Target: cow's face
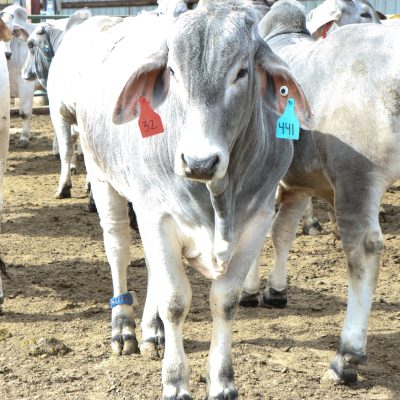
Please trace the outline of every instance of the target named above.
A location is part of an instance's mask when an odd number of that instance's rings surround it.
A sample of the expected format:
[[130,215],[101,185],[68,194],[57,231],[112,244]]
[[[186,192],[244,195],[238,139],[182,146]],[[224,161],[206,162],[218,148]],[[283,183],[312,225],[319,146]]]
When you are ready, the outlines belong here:
[[51,61],[54,56],[54,51],[49,38],[48,31],[47,33],[48,26],[46,23],[38,26],[28,38],[27,43],[29,51],[28,56],[21,72],[24,79],[30,80],[34,80],[37,78],[44,87],[47,87],[47,79]]
[[[149,60],[134,73],[120,95],[113,117],[114,123],[124,123],[135,117],[138,112],[138,98],[143,95],[155,106],[161,103],[167,96],[171,96],[171,104],[175,104],[174,110],[177,115],[167,115],[169,132],[179,129],[174,136],[178,138],[175,152],[174,167],[176,173],[187,178],[207,182],[218,180],[224,177],[229,166],[231,152],[235,147],[239,135],[245,135],[247,131],[264,128],[252,126],[254,118],[262,118],[263,100],[270,106],[283,112],[282,102],[276,101],[280,86],[285,85],[290,88],[300,107],[310,115],[308,105],[301,90],[296,83],[285,65],[258,36],[251,11],[247,9],[233,9],[219,5],[219,9],[208,3],[194,11],[183,14],[174,25],[166,44],[161,47],[159,53]],[[172,122],[179,118],[178,124]]]

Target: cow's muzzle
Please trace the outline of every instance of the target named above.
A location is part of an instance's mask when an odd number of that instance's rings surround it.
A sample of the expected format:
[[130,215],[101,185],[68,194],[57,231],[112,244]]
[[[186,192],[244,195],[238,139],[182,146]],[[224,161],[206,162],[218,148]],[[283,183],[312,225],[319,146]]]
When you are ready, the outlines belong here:
[[184,169],[184,173],[187,178],[205,181],[209,181],[213,179],[220,161],[219,155],[215,154],[205,159],[199,159],[191,158],[181,153],[181,157]]

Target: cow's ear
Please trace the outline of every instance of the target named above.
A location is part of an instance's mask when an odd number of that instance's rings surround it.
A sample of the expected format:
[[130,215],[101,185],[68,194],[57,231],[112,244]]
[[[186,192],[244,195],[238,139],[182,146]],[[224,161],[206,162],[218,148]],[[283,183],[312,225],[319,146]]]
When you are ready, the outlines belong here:
[[18,25],[14,24],[13,32],[13,36],[17,37],[21,37],[26,41],[27,41],[29,37],[29,33],[26,30],[26,29]]
[[310,32],[314,39],[317,40],[325,35],[334,23],[339,22],[342,16],[341,12],[335,8],[333,2],[324,2],[319,6],[312,10],[310,12],[307,16],[307,28]]
[[7,41],[11,40],[12,36],[12,34],[10,30],[6,25],[2,19],[0,17],[0,40],[8,42]]
[[166,68],[168,52],[166,48],[156,55],[146,60],[131,76],[122,90],[116,103],[113,114],[113,122],[116,124],[123,124],[129,122],[138,116],[140,111],[139,98],[143,96],[149,101],[153,108],[155,108],[162,104],[166,97],[169,89],[169,74]]
[[376,14],[380,20],[387,20],[387,16],[381,12],[377,10],[375,10]]
[[295,79],[286,63],[272,51],[264,41],[260,40],[260,44],[259,49],[256,55],[256,60],[258,72],[260,91],[265,103],[270,107],[276,110],[279,114],[283,113],[286,107],[288,98],[293,98],[295,101],[295,111],[298,118],[303,129],[313,129],[314,123],[313,114],[307,99],[302,89]]

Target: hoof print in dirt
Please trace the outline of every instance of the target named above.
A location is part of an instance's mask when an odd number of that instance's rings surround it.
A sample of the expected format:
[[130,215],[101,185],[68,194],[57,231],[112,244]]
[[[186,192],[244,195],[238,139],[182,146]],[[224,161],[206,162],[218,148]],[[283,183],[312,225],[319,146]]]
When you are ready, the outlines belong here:
[[[0,329],[0,342],[12,337],[11,331],[10,333],[7,329],[6,329]],[[1,306],[0,308],[0,315],[1,313]]]
[[162,359],[164,355],[164,338],[160,338],[156,337],[158,338],[150,338],[145,340],[141,342],[140,347],[140,354],[146,359],[151,359],[155,360]]
[[72,351],[72,349],[59,340],[55,338],[49,338],[51,339],[44,338],[40,338],[35,344],[30,347],[29,351],[29,355],[38,357],[41,356],[62,356]]
[[254,294],[250,294],[244,291],[242,294],[241,299],[240,297],[239,305],[243,307],[256,307],[260,304],[259,303],[258,293]]
[[266,287],[263,293],[263,305],[265,306],[277,308],[283,308],[287,306],[287,290],[279,291],[278,291],[272,288],[271,288]]

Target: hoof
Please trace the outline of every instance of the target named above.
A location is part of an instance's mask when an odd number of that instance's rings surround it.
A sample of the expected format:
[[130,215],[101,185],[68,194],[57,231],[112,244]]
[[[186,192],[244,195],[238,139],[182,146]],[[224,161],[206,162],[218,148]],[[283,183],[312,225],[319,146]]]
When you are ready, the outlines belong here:
[[268,287],[264,289],[263,296],[263,305],[268,306],[276,308],[283,308],[287,306],[287,290],[279,291],[276,290]]
[[164,338],[156,337],[158,338],[150,338],[145,340],[141,342],[140,346],[140,353],[145,359],[149,359],[158,360],[163,358],[164,354]]
[[91,198],[90,196],[87,206],[87,212],[91,213],[95,213],[97,212],[97,208],[95,203],[92,196]]
[[17,148],[28,148],[30,144],[29,140],[24,139],[20,139],[18,143],[17,144]]
[[53,155],[55,159],[55,160],[60,161],[60,154],[58,153],[54,154]]
[[217,395],[210,396],[209,395],[207,399],[210,400],[237,400],[238,398],[238,394],[237,390],[233,388],[234,389],[227,389]]
[[243,307],[257,307],[259,304],[258,293],[254,294],[250,294],[244,291],[243,292],[239,302],[239,305]]
[[343,355],[338,353],[335,358],[330,364],[330,368],[325,374],[321,380],[322,383],[328,383],[333,385],[346,384],[351,384],[357,382],[357,372],[359,364],[365,364],[367,361],[367,356],[364,354],[352,354],[348,353]]
[[[124,305],[126,306],[118,306],[122,308],[116,316],[113,315],[112,324],[112,333],[111,344],[113,353],[117,355],[127,355],[135,353],[139,353],[139,348],[135,333],[135,323],[133,317],[133,312],[132,307]],[[125,311],[122,315],[122,310]]]
[[71,175],[76,175],[77,173],[77,168],[75,167],[71,167],[70,170]]
[[314,218],[313,219],[312,223],[308,224],[304,224],[302,228],[302,233],[305,235],[315,236],[319,235],[322,231],[323,230],[322,226],[318,220]]
[[55,195],[55,198],[58,199],[71,198],[71,187],[73,186],[66,186],[68,185],[64,186],[62,190],[61,191],[57,191]]
[[162,400],[193,400],[193,399],[189,394],[185,393],[183,394],[179,394],[172,396],[164,396],[163,395]]

